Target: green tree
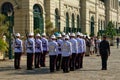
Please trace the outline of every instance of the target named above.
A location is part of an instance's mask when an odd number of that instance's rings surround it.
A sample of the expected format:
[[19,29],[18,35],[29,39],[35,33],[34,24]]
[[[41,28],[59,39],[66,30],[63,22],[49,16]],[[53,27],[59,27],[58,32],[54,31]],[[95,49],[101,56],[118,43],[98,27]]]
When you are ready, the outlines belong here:
[[39,28],[38,28],[34,30],[34,31],[35,36],[38,32],[40,35],[41,31]]
[[0,38],[2,38],[4,34],[8,33],[8,27],[9,23],[10,22],[6,21],[6,16],[5,16],[2,14],[0,14]]
[[105,35],[106,35],[111,38],[114,38],[112,37],[116,36],[117,33],[113,23],[111,22],[113,21],[110,21],[107,26],[105,31]]
[[111,22],[113,21],[110,21],[107,26],[105,31],[105,35],[109,37],[110,39],[110,45],[113,46],[114,44],[114,39],[113,41],[114,37],[115,35],[116,37],[117,33],[113,23]]
[[54,27],[53,28],[53,23],[49,20],[44,21],[46,22],[46,28],[45,26],[46,30],[46,33],[49,37],[53,34],[58,31],[58,29]]
[[6,19],[6,18],[7,17],[2,14],[0,14],[0,51],[1,51],[3,52],[7,50],[8,44],[3,40],[3,36],[8,33],[8,27],[9,23]]

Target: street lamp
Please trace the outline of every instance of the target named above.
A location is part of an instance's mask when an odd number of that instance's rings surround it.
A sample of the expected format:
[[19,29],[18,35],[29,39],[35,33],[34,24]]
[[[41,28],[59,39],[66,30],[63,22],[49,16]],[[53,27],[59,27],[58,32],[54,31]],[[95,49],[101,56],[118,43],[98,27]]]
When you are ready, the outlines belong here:
[[13,58],[12,53],[12,28],[13,30],[12,26],[12,22],[11,18],[13,13],[12,12],[11,10],[7,12],[8,17],[9,21],[9,59],[12,59]]

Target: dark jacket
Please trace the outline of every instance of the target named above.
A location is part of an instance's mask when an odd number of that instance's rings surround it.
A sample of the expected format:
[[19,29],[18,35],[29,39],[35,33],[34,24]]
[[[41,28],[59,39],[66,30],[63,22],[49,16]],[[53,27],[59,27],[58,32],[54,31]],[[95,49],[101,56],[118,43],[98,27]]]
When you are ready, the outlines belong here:
[[100,54],[103,55],[109,55],[110,53],[110,46],[108,41],[106,40],[102,40],[100,43],[100,49],[99,47],[100,51]]

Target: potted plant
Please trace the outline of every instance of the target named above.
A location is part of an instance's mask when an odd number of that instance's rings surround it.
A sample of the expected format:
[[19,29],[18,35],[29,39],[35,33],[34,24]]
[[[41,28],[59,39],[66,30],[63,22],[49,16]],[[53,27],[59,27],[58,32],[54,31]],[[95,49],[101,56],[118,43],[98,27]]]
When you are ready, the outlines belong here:
[[107,35],[110,39],[110,45],[113,46],[114,44],[114,35],[115,37],[117,33],[113,23],[111,22],[113,21],[110,21],[107,26],[105,31],[105,35]]
[[49,35],[49,37],[56,32],[58,32],[58,28],[53,26],[53,24],[50,20],[46,20],[46,24],[45,29],[46,27],[46,33],[48,37]]

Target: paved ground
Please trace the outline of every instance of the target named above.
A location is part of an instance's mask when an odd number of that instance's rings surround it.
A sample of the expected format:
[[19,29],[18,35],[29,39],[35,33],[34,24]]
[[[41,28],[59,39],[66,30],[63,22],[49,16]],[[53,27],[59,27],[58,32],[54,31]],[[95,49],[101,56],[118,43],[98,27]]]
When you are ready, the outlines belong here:
[[13,65],[13,60],[9,61],[11,60],[4,61],[0,61],[0,80],[120,80],[120,49],[116,49],[115,47],[111,47],[111,56],[109,57],[108,64],[108,70],[106,71],[102,71],[101,68],[101,62],[100,57],[95,56],[95,55],[88,57],[84,57],[84,68],[79,70],[68,73],[62,73],[62,71],[54,73],[49,73],[49,69],[48,65],[49,65],[48,61],[48,57],[46,62],[47,63],[47,67],[45,68],[35,69],[30,71],[26,70],[26,56],[22,57],[21,66],[22,64],[22,69],[20,70],[14,70]]

